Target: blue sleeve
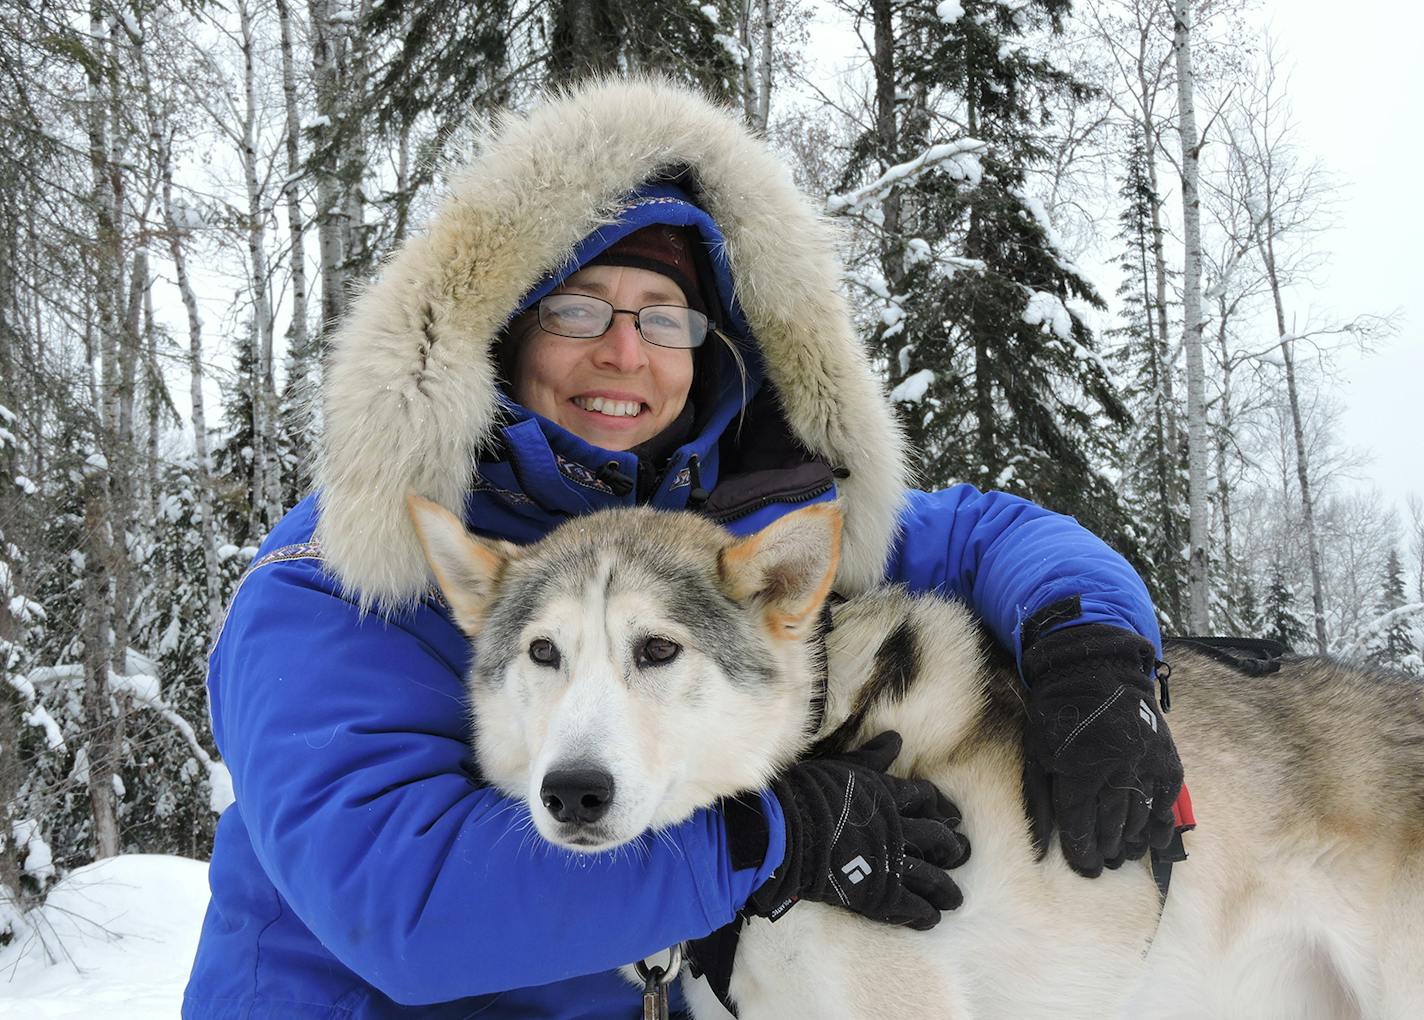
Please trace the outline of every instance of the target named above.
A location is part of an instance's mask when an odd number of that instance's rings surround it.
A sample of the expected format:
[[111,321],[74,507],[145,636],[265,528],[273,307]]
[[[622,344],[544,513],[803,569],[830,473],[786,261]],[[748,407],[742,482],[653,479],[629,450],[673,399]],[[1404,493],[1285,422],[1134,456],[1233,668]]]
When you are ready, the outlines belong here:
[[448,620],[426,606],[393,621],[359,613],[311,561],[264,565],[243,581],[210,662],[213,724],[258,861],[283,897],[320,941],[355,973],[399,1003],[426,1004],[612,969],[723,925],[781,862],[785,823],[774,797],[763,797],[771,835],[768,857],[759,870],[732,870],[721,814],[705,810],[628,852],[588,856],[555,849],[534,836],[522,806],[470,776],[462,677],[467,646]]
[[1021,498],[1000,492],[982,493],[966,483],[936,493],[909,491],[899,534],[887,568],[887,580],[903,584],[913,591],[947,594],[965,601],[986,625],[999,643],[1021,660],[1021,632],[1024,622],[1046,607],[1077,597],[1079,612],[1075,616],[1057,619],[1045,632],[1079,624],[1106,623],[1131,630],[1150,640],[1160,653],[1160,634],[1146,586],[1124,558],[1070,517],[1049,511]]

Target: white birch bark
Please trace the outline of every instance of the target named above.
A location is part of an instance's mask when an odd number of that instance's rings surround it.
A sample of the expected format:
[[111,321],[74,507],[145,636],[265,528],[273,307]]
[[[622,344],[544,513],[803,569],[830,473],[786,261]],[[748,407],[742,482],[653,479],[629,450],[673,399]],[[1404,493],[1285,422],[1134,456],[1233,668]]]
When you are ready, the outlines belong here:
[[1208,441],[1205,414],[1205,382],[1202,344],[1202,313],[1200,203],[1198,190],[1199,170],[1199,143],[1194,106],[1191,47],[1191,0],[1173,0],[1174,38],[1182,160],[1181,169],[1185,260],[1183,276],[1183,345],[1187,367],[1189,506],[1188,610],[1191,632],[1202,635],[1210,632],[1208,557],[1207,475],[1206,462]]
[[757,65],[758,77],[758,88],[756,114],[752,122],[754,127],[761,132],[765,132],[769,122],[769,113],[772,85],[773,31],[774,26],[770,0],[760,0],[761,36],[760,52]]
[[[292,308],[287,337],[290,366],[299,363],[291,358],[295,353],[308,351],[307,297],[308,293],[305,247],[305,225],[302,214],[299,185],[303,175],[300,151],[300,121],[297,107],[295,63],[293,53],[291,15],[288,0],[276,0],[276,10],[279,20],[282,79],[285,114],[286,175],[284,186],[291,248],[290,271],[292,294]],[[289,373],[287,385],[299,404],[305,404],[312,380],[294,377]],[[309,359],[302,363],[302,371],[315,370]]]
[[273,356],[273,324],[270,303],[265,229],[266,220],[258,169],[256,113],[256,60],[253,9],[246,0],[238,3],[243,60],[244,112],[242,125],[241,152],[247,200],[247,219],[246,230],[255,324],[256,362],[252,400],[252,429],[253,433],[252,490],[253,516],[250,536],[254,538],[274,525],[280,516],[273,422],[275,415]]
[[96,219],[95,308],[98,316],[92,351],[100,362],[97,378],[99,418],[96,448],[85,465],[85,480],[81,493],[84,509],[84,567],[82,576],[83,610],[81,630],[84,648],[84,718],[89,730],[88,751],[90,762],[88,789],[97,858],[113,856],[119,852],[119,831],[113,782],[114,768],[113,722],[108,693],[112,622],[111,566],[114,540],[107,460],[97,455],[116,418],[116,361],[121,305],[118,230],[118,202],[112,175],[109,130],[109,101],[102,88],[105,67],[111,56],[110,26],[99,2],[90,8],[90,34],[99,56],[89,67],[87,89],[87,128],[93,187],[93,211]]

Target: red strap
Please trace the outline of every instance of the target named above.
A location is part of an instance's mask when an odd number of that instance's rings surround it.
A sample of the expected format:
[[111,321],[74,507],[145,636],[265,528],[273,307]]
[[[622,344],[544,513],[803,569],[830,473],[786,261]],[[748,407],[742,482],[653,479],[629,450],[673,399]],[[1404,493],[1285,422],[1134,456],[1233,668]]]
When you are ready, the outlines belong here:
[[1175,820],[1178,831],[1185,831],[1195,828],[1196,824],[1191,798],[1187,788],[1184,784],[1174,805]]

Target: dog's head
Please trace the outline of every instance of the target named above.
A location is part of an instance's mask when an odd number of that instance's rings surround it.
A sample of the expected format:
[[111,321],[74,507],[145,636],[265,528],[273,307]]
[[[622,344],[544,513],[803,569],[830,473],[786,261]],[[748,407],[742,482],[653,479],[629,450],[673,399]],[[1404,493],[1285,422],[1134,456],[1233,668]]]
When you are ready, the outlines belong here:
[[697,515],[628,508],[576,518],[528,548],[469,535],[459,520],[435,504],[413,495],[408,504],[431,566],[458,623],[474,641],[475,661],[469,680],[477,758],[486,779],[526,802],[539,832],[553,844],[584,851],[606,850],[678,821],[720,797],[759,787],[803,750],[823,665],[815,641],[820,609],[829,592],[838,558],[842,516],[834,505],[819,504],[788,515],[752,537],[738,539]]

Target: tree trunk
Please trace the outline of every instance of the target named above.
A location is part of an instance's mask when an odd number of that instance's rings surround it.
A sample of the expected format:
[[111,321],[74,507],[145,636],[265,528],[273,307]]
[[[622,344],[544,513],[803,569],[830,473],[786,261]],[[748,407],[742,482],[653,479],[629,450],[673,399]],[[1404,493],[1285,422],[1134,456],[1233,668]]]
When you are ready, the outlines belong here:
[[242,158],[247,196],[247,243],[253,294],[253,313],[255,321],[256,363],[252,404],[253,461],[251,498],[256,518],[248,539],[254,540],[274,525],[280,516],[273,422],[275,415],[273,356],[273,325],[269,299],[265,241],[266,214],[262,204],[256,148],[256,76],[254,27],[250,5],[244,0],[238,4],[242,42],[245,109],[242,130]]
[[1202,343],[1200,202],[1198,192],[1199,145],[1193,95],[1193,74],[1190,41],[1190,0],[1174,0],[1173,15],[1181,143],[1185,258],[1183,278],[1183,345],[1187,363],[1189,502],[1189,621],[1193,633],[1204,634],[1210,630],[1206,453],[1205,385]]
[[340,319],[345,309],[346,295],[345,253],[342,249],[344,206],[334,135],[342,118],[338,66],[344,57],[345,37],[343,25],[331,19],[332,6],[340,0],[310,0],[314,82],[318,120],[314,140],[314,153],[320,156],[315,172],[317,199],[317,221],[322,300],[322,331],[328,330]]
[[116,763],[115,714],[111,706],[109,679],[112,663],[110,636],[112,621],[108,564],[114,539],[109,524],[104,470],[94,467],[85,469],[86,480],[83,489],[85,543],[82,551],[85,559],[82,584],[84,607],[83,625],[84,669],[83,714],[88,731],[86,746],[89,763],[88,789],[94,829],[94,851],[97,859],[117,856],[120,848],[116,797],[113,783]]
[[1141,249],[1142,301],[1147,324],[1150,381],[1154,391],[1152,403],[1157,496],[1162,508],[1162,543],[1170,562],[1163,565],[1166,574],[1162,586],[1173,628],[1180,629],[1184,621],[1179,562],[1181,538],[1177,531],[1177,476],[1180,445],[1169,355],[1170,342],[1166,312],[1166,274],[1155,166],[1155,147],[1150,126],[1144,121],[1141,127],[1151,200],[1150,235]]
[[217,533],[212,502],[212,469],[205,412],[202,322],[187,268],[182,231],[174,219],[171,195],[172,183],[171,172],[165,148],[163,159],[163,199],[170,254],[175,266],[175,275],[188,321],[191,413],[195,444],[195,483],[198,525],[204,561],[208,632],[214,632],[222,610],[218,560],[216,553]]
[[[875,97],[877,153],[882,173],[898,162],[899,142],[895,103],[896,89],[894,54],[895,41],[893,19],[893,5],[891,0],[871,0],[870,4],[873,18]],[[881,203],[883,218],[881,233],[881,270],[891,295],[902,294],[905,274],[902,242],[900,235],[902,204],[898,189],[891,189]]]
[[1221,355],[1222,373],[1221,411],[1216,448],[1216,479],[1223,535],[1222,580],[1226,606],[1234,607],[1239,604],[1238,581],[1235,566],[1232,517],[1229,486],[1226,467],[1226,450],[1233,436],[1232,393],[1232,367],[1228,346],[1227,324],[1229,313],[1224,294],[1218,294],[1218,313],[1219,319],[1217,340]]
[[756,115],[753,121],[754,128],[764,133],[768,127],[770,100],[772,87],[773,31],[774,24],[769,0],[760,0],[760,10],[762,26],[760,53],[758,61],[758,87]]
[[1273,236],[1274,229],[1271,191],[1268,187],[1264,238],[1261,248],[1271,286],[1281,350],[1284,362],[1295,452],[1297,482],[1299,486],[1312,584],[1312,602],[1314,614],[1314,630],[1318,654],[1325,654],[1328,648],[1325,621],[1321,556],[1317,536],[1307,451],[1300,408],[1293,353],[1293,339],[1287,336],[1281,291],[1275,263]]
[[[288,363],[303,374],[298,378],[290,372],[285,385],[298,404],[304,405],[313,383],[304,373],[316,370],[311,356],[307,314],[308,285],[306,276],[305,231],[301,207],[299,182],[303,175],[300,151],[300,122],[297,105],[289,0],[276,0],[276,9],[279,21],[282,74],[285,114],[286,177],[284,188],[291,248],[290,271],[292,294],[292,309],[287,333]],[[306,489],[305,468],[300,468],[294,489],[299,493]]]
[[113,464],[106,459],[113,451],[118,415],[118,355],[123,327],[119,310],[123,307],[120,226],[120,168],[111,157],[109,112],[113,111],[102,89],[113,53],[104,8],[95,2],[90,9],[90,33],[99,56],[88,65],[87,124],[95,220],[94,297],[97,320],[88,331],[90,364],[100,361],[97,377],[91,372],[99,412],[91,455],[83,470],[84,549],[82,637],[84,649],[84,719],[89,728],[90,798],[96,857],[116,856],[119,848],[118,824],[113,784],[115,750],[108,687],[114,607],[111,580],[116,557],[110,473]]

